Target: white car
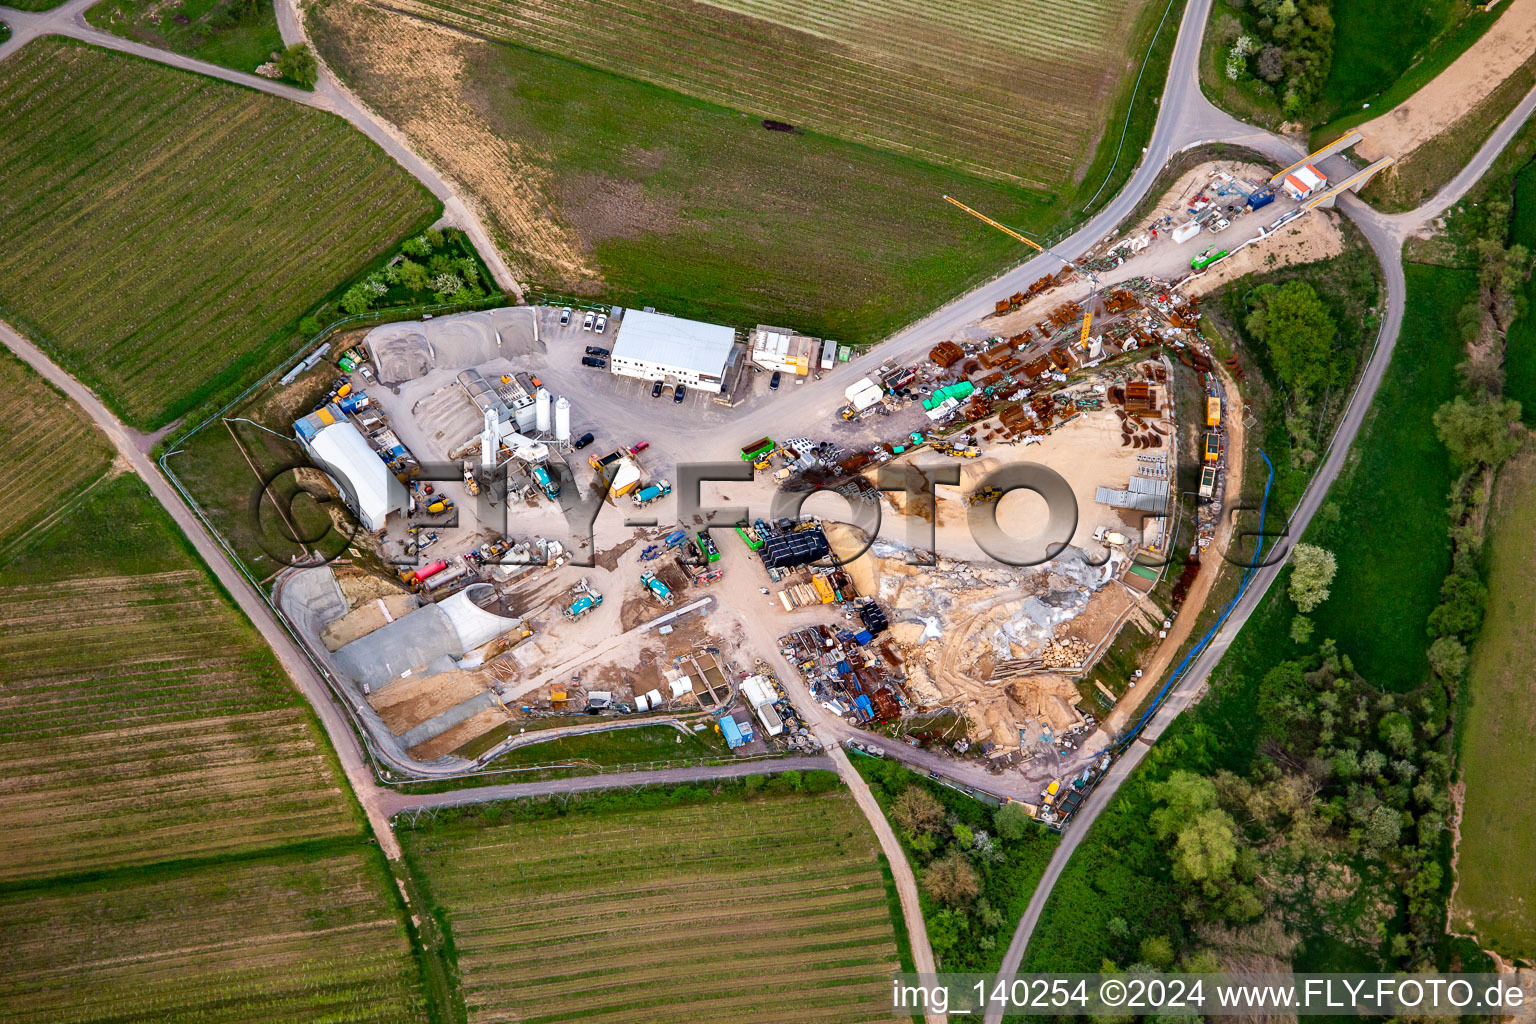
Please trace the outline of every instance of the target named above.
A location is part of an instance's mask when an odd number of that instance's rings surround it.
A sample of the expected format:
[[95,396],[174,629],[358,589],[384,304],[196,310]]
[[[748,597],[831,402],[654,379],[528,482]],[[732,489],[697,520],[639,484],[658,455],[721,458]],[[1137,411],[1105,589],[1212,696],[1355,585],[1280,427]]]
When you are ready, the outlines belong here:
[[593,330],[595,317],[594,313],[590,311],[586,313],[583,324],[583,331],[589,331]]
[[568,326],[572,319],[573,311],[570,307],[567,307],[562,310],[559,322],[560,326]]
[[600,315],[596,317],[595,328],[596,333],[601,334],[605,332],[607,321],[606,315]]

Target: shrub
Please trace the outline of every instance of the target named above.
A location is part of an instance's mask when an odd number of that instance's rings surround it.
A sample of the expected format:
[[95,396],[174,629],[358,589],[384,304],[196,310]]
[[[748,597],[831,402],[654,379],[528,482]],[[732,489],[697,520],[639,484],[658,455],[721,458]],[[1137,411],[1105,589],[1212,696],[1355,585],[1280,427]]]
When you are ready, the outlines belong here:
[[278,71],[285,78],[305,88],[312,88],[318,80],[318,67],[316,59],[306,44],[301,42],[292,44],[283,50],[277,62]]
[[1298,544],[1293,553],[1289,594],[1299,611],[1310,614],[1329,597],[1331,583],[1337,570],[1337,562],[1332,552],[1312,544]]

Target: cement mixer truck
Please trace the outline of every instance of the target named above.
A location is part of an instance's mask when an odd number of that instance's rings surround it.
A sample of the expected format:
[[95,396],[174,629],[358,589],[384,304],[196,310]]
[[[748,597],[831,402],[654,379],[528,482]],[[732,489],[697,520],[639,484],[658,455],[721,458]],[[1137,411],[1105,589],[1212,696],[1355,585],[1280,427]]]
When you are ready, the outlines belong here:
[[663,480],[652,484],[636,492],[633,497],[633,504],[637,507],[642,507],[661,499],[670,494],[672,489],[668,481]]
[[579,619],[602,604],[604,596],[592,589],[588,579],[584,577],[570,588],[571,603],[561,611],[563,615],[568,620]]
[[674,598],[670,588],[653,573],[648,571],[642,574],[640,578],[642,583],[656,600],[663,605],[670,606],[674,603]]
[[560,494],[560,486],[543,464],[532,467],[532,476],[535,483],[539,486],[550,501],[557,501]]

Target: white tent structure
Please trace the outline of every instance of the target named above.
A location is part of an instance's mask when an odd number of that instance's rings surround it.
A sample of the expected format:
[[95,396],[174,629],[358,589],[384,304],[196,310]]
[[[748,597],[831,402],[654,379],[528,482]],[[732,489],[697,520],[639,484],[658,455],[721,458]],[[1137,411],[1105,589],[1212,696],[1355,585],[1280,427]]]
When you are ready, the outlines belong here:
[[489,584],[477,583],[439,602],[422,607],[340,648],[334,657],[344,673],[359,683],[375,689],[409,671],[424,668],[435,673],[458,667],[456,660],[521,625],[521,619],[502,616],[482,608],[478,602],[493,599],[495,590]]
[[302,432],[298,435],[312,459],[337,485],[349,507],[368,531],[384,530],[386,516],[392,512],[404,512],[409,504],[405,489],[357,428],[349,422],[339,421],[324,425],[308,439]]

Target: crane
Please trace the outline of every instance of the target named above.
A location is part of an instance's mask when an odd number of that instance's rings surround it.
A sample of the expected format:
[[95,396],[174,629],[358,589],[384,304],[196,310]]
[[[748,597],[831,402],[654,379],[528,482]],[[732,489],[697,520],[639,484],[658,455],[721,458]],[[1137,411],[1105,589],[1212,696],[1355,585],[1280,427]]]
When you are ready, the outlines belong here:
[[1091,284],[1091,290],[1085,306],[1085,316],[1079,343],[1082,350],[1087,350],[1094,305],[1099,289],[1099,283],[1095,274],[1084,266],[1066,258],[1016,231],[968,206],[948,194],[944,194],[943,199],[956,207],[1016,240],[1024,243],[1042,254],[1047,254],[1055,257],[1087,278]]

